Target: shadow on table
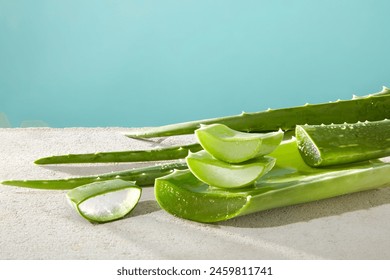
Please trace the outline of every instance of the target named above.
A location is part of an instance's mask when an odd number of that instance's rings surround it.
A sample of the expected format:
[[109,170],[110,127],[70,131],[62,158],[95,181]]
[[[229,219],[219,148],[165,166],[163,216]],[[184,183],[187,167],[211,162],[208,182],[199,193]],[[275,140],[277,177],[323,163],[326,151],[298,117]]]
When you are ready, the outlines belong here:
[[321,218],[341,215],[356,211],[363,211],[375,207],[387,204],[390,204],[390,188],[385,188],[383,189],[373,190],[356,193],[337,197],[303,204],[279,208],[268,210],[239,217],[218,224],[222,226],[229,226],[245,228],[258,228],[277,227],[295,223],[302,223]]
[[155,200],[148,200],[144,201],[140,201],[133,211],[123,218],[132,218],[137,216],[141,216],[153,213],[154,212],[161,210],[160,206],[158,204]]

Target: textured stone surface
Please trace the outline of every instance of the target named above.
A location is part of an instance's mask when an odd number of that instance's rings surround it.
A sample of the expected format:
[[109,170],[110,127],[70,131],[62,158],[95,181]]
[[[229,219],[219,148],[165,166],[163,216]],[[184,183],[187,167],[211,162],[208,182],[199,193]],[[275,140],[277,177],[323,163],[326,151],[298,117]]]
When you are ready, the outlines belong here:
[[[126,218],[115,222],[97,225],[89,223],[78,216],[65,200],[65,191],[54,191],[26,189],[0,185],[0,259],[390,259],[390,224],[388,220],[390,216],[390,188],[364,192],[316,202],[266,211],[238,218],[218,224],[201,224],[176,218],[161,210],[155,201],[152,188],[146,188],[136,209]],[[130,129],[116,128],[72,128],[62,129],[40,128],[0,128],[0,181],[11,179],[30,179],[59,178],[104,173],[138,166],[141,164],[111,164],[39,166],[33,164],[34,160],[41,157],[58,154],[152,148],[160,145],[167,145],[190,142],[192,137],[176,137],[157,142],[142,141],[126,138],[122,134]]]

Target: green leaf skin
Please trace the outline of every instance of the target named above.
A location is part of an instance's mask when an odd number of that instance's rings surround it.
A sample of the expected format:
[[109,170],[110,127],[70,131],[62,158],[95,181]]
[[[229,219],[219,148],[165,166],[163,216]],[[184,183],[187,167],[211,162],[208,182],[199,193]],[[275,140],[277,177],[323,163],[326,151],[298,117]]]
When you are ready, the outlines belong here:
[[131,212],[137,204],[140,198],[142,191],[143,190],[134,183],[134,182],[125,181],[118,179],[104,181],[91,183],[77,187],[68,192],[67,195],[68,200],[81,216],[90,221],[101,223],[116,220],[122,218]]
[[319,167],[343,164],[383,157],[390,156],[390,120],[386,120],[371,122],[360,122],[352,124],[312,125],[296,126],[296,133],[298,147],[301,155],[307,164],[314,167]]
[[186,157],[187,164],[192,173],[200,180],[215,187],[224,188],[238,188],[250,185],[262,176],[271,170],[275,163],[275,159],[271,157],[260,157],[241,164],[230,164],[216,159],[204,150],[196,153],[191,153]]
[[[235,116],[231,116],[219,118],[175,124],[147,129],[129,134],[126,136],[137,138],[145,138],[176,135],[193,133],[197,129],[199,129],[201,124],[212,124],[219,123],[224,124],[233,129],[245,132],[263,132],[276,131],[281,128],[286,131],[294,129],[297,124],[325,124],[349,122],[383,120],[381,119],[390,118],[390,90],[384,87],[382,92],[362,97],[355,97],[351,100],[311,105],[307,105],[296,107],[265,111],[256,113],[245,113]],[[39,159],[35,163],[40,164],[86,163],[120,162],[127,162],[169,160],[183,158],[188,155],[188,151],[195,152],[203,148],[198,144],[192,144],[175,147],[138,151],[101,152],[90,154],[75,154],[55,156]]]
[[246,133],[233,130],[226,126],[221,124],[214,124],[210,125],[201,125],[201,128],[196,130],[195,134],[202,147],[210,154],[214,157],[220,160],[231,163],[239,163],[264,155],[271,153],[281,142],[284,134],[282,130],[276,132],[264,133]]
[[235,217],[269,209],[303,203],[376,188],[390,186],[390,163],[385,163],[378,160],[362,162],[357,164],[347,165],[335,168],[312,168],[305,164],[299,153],[295,139],[282,143],[270,156],[277,158],[275,167],[261,179],[257,181],[255,187],[229,190],[212,187],[200,181],[188,170],[177,171],[167,176],[157,179],[155,185],[155,196],[160,206],[169,213],[182,218],[200,222],[209,223],[227,220]]
[[352,123],[359,121],[371,121],[382,120],[386,118],[390,118],[390,89],[384,87],[381,92],[362,97],[355,97],[351,100],[330,102],[326,103],[293,107],[273,110],[270,109],[265,111],[253,113],[243,113],[238,115],[180,123],[140,130],[127,134],[127,136],[137,138],[146,138],[168,136],[186,134],[191,134],[203,124],[211,124],[218,123],[223,124],[235,130],[246,132],[263,132],[276,131],[281,128],[284,131],[294,129],[296,125],[311,124],[322,124],[341,123],[345,122]]
[[167,147],[148,150],[127,151],[107,152],[102,152],[86,154],[75,154],[52,156],[39,159],[34,162],[37,164],[58,164],[81,163],[99,163],[122,162],[135,162],[150,161],[171,160],[183,158],[187,156],[189,151],[196,152],[203,148],[197,143],[193,144],[171,147]]
[[153,185],[156,178],[172,173],[176,169],[187,169],[187,165],[183,160],[174,162],[146,167],[132,169],[124,171],[107,173],[99,175],[80,177],[62,179],[34,180],[11,180],[2,182],[2,184],[6,185],[22,187],[39,189],[62,190],[72,189],[79,186],[91,183],[96,182],[114,179],[120,179],[126,181],[135,181],[138,186],[144,187]]

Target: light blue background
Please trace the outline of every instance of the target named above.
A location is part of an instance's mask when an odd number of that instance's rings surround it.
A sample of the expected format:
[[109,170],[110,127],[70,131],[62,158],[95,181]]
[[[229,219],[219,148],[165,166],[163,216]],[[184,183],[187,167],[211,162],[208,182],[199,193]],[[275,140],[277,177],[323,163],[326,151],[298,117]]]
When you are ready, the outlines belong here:
[[13,126],[19,126],[23,120],[40,119],[55,127],[84,126],[150,126],[240,113],[242,111],[256,111],[266,109],[349,98],[354,94],[363,95],[381,90],[382,85],[390,86],[390,0],[364,1],[343,0],[321,1],[243,0],[239,1],[133,0],[91,1],[79,0],[66,1],[40,0],[30,1],[0,0],[0,111],[5,113]]

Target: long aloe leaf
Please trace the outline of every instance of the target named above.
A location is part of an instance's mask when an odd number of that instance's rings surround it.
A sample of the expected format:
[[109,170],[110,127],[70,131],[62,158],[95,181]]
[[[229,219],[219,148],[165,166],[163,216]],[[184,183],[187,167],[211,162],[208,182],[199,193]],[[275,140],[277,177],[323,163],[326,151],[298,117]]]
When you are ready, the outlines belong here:
[[38,159],[34,163],[43,165],[48,164],[58,164],[81,163],[98,163],[121,162],[133,162],[152,161],[169,160],[180,159],[186,157],[189,151],[196,152],[202,149],[198,143],[193,143],[193,144],[170,147],[165,147],[156,149],[144,150],[127,151],[105,152],[82,154],[73,154],[53,156]]
[[390,186],[390,164],[376,160],[334,168],[324,168],[318,169],[309,167],[302,159],[299,153],[295,139],[281,144],[270,156],[277,158],[275,167],[251,187],[233,190],[228,190],[212,187],[200,181],[189,170],[176,171],[171,174],[156,180],[155,187],[155,195],[160,206],[168,212],[182,218],[207,223],[227,220],[239,216],[274,208],[313,201],[360,191]]
[[264,132],[282,130],[293,130],[297,124],[325,124],[349,122],[383,120],[381,119],[390,118],[390,89],[385,87],[381,92],[362,97],[355,97],[350,100],[338,101],[327,103],[299,106],[295,107],[271,110],[253,113],[243,113],[238,115],[180,123],[140,130],[129,133],[127,136],[137,138],[146,138],[168,136],[186,134],[191,134],[203,124],[211,124],[218,123],[226,125],[231,128],[239,131],[250,132]]
[[135,181],[138,186],[152,186],[156,178],[172,173],[176,169],[186,169],[187,165],[183,160],[175,162],[151,166],[149,167],[137,168],[124,171],[107,173],[99,175],[80,177],[61,179],[35,180],[10,180],[2,182],[2,184],[7,185],[30,188],[41,189],[61,190],[72,189],[79,186],[95,182],[114,179],[120,179],[126,181]]

